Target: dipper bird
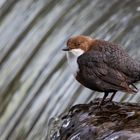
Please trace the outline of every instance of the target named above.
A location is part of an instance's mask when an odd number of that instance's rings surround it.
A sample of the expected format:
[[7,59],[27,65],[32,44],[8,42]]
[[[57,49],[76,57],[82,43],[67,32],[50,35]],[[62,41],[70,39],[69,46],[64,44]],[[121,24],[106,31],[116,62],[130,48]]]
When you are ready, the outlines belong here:
[[89,36],[79,35],[68,39],[67,44],[67,48],[62,49],[67,52],[67,56],[68,62],[77,81],[78,81],[83,85],[88,88],[99,92],[104,92],[105,94],[100,104],[101,106],[109,93],[113,93],[110,99],[111,102],[112,100],[115,95],[117,91],[124,91],[130,93],[136,93],[138,88],[133,84],[139,81],[140,81],[140,63],[139,63],[128,55],[126,51],[122,49],[120,45],[107,41],[95,39],[93,39]]

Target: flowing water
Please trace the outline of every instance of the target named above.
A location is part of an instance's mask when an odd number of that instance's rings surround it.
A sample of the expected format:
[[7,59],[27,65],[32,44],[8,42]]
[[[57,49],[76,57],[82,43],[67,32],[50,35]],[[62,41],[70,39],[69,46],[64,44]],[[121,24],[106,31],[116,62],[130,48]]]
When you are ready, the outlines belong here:
[[[120,0],[71,0],[0,0],[0,140],[33,140],[47,139],[47,132],[48,128],[51,128],[51,122],[57,123],[58,118],[55,118],[69,109],[72,105],[80,103],[86,103],[97,97],[102,97],[104,94],[91,91],[83,87],[73,78],[67,65],[65,53],[60,50],[65,47],[67,39],[71,36],[81,34],[89,35],[95,38],[99,38],[112,41],[123,45],[127,52],[134,58],[140,60],[140,0],[126,0],[124,1]],[[140,102],[140,92],[135,95],[130,95],[119,92],[115,97],[116,101]],[[136,86],[140,89],[140,83]]]

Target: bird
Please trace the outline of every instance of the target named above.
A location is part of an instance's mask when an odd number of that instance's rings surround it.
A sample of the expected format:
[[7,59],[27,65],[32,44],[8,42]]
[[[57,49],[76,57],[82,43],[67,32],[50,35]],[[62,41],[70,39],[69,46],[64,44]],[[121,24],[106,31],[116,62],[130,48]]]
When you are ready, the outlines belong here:
[[140,63],[134,59],[125,51],[121,45],[108,41],[107,41],[100,39],[96,39],[89,36],[82,35],[78,35],[76,36],[70,37],[67,41],[66,49],[65,47],[62,51],[67,51],[66,52],[68,63],[71,69],[72,73],[77,81],[84,86],[94,91],[102,92],[105,94],[104,95],[99,105],[101,106],[102,105],[109,94],[112,93],[111,97],[110,97],[109,101],[112,101],[117,91],[121,91],[129,93],[137,93],[138,91],[137,87],[134,84],[140,81]]

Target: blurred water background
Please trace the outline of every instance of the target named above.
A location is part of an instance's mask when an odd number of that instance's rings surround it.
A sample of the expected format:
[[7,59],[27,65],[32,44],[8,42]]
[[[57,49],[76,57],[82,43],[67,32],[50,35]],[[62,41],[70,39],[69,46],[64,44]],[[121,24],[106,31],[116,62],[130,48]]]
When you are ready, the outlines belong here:
[[[99,38],[112,41],[123,45],[126,50],[132,57],[138,59],[140,62],[140,0],[61,0],[0,0],[0,140],[43,140],[47,139],[48,120],[53,117],[56,117],[63,112],[67,111],[72,105],[80,103],[86,103],[97,97],[102,97],[103,94],[91,91],[79,85],[74,79],[70,73],[67,63],[65,53],[60,50],[65,47],[67,39],[71,36],[80,34],[89,35],[95,38]],[[114,99],[118,101],[140,102],[140,92],[134,96],[119,92]],[[136,86],[140,89],[140,83]]]

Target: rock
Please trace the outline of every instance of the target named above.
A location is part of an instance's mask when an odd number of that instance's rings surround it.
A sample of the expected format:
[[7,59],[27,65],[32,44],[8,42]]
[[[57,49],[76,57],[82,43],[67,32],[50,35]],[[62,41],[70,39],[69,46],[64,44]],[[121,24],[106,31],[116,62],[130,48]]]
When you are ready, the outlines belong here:
[[62,123],[58,131],[54,133],[51,139],[52,140],[140,140],[140,104],[128,103],[126,103],[108,102],[107,99],[100,109],[98,105],[101,99],[95,99],[94,101],[89,103],[90,104],[79,104],[72,107],[66,115],[61,118],[62,119]]

